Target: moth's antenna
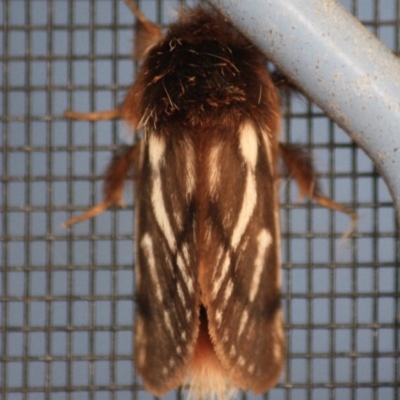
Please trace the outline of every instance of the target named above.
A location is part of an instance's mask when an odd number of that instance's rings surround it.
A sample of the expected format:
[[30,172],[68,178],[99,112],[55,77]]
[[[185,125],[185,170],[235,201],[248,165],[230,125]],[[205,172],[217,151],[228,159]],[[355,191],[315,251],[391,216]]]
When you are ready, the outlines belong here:
[[137,6],[133,0],[124,0],[126,4],[130,9],[137,19],[139,21],[144,24],[148,23],[149,21],[146,17]]
[[137,6],[133,0],[124,0],[126,5],[128,6],[136,18],[137,19],[136,30],[136,34],[134,44],[134,54],[133,56],[135,60],[139,60],[143,58],[150,48],[151,48],[161,40],[163,36],[161,29],[158,25],[148,20],[142,12]]

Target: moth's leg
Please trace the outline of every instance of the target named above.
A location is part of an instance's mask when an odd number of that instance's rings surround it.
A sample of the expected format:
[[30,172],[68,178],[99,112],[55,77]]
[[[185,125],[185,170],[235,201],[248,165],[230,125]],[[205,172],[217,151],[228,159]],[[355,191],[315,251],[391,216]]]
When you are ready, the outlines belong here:
[[299,188],[300,194],[300,198],[307,196],[311,198],[321,205],[336,211],[346,213],[352,220],[352,225],[350,230],[344,235],[346,236],[352,232],[353,232],[357,225],[358,217],[356,213],[344,206],[323,195],[321,191],[316,177],[316,173],[312,161],[311,156],[301,148],[299,146],[280,143],[280,155],[288,170],[289,175],[294,178]]
[[64,112],[64,116],[71,119],[82,120],[87,120],[92,121],[103,120],[120,119],[122,116],[122,110],[120,109],[115,109],[111,110],[94,112],[83,113],[71,111],[66,111]]
[[65,222],[64,226],[68,228],[75,224],[94,217],[105,211],[110,207],[114,205],[124,205],[122,195],[126,179],[134,178],[133,173],[137,162],[140,149],[140,140],[134,146],[126,147],[113,158],[106,171],[104,181],[104,201],[92,207],[85,212],[74,217]]
[[299,92],[299,91],[298,87],[291,82],[280,70],[274,70],[274,71],[270,73],[272,79],[275,85],[278,89],[279,91],[284,93]]

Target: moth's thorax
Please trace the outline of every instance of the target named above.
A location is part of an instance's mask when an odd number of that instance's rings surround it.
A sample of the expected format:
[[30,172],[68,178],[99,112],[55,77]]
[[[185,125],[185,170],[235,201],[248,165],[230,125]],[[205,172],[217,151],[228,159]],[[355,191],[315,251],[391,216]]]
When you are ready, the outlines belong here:
[[197,11],[196,15],[185,15],[180,22],[171,26],[165,38],[151,49],[144,61],[135,84],[125,100],[124,112],[129,118],[131,103],[140,110],[135,119],[143,125],[148,125],[160,130],[169,130],[169,124],[184,124],[192,128],[204,127],[211,124],[217,119],[223,120],[225,115],[241,117],[250,116],[260,120],[260,124],[264,124],[266,120],[271,125],[276,125],[279,118],[279,104],[276,90],[264,65],[264,55],[226,20],[220,14]]

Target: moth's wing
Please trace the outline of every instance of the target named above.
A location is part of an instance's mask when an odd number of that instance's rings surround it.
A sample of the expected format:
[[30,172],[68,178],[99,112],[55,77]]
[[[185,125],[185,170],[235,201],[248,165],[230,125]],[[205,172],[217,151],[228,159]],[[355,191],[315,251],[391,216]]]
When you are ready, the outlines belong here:
[[196,263],[195,212],[194,186],[195,182],[195,162],[193,146],[191,142],[174,134],[173,139],[150,132],[142,145],[136,189],[136,263],[136,283],[137,305],[135,336],[135,353],[136,367],[149,391],[160,396],[180,385],[184,379],[197,336],[199,327],[199,313]]
[[234,140],[223,142],[223,135],[219,135],[221,141],[209,150],[208,179],[210,188],[208,218],[204,224],[208,227],[205,236],[207,252],[201,256],[200,264],[205,266],[205,273],[201,273],[200,284],[207,310],[209,330],[218,357],[234,385],[244,389],[250,388],[255,392],[262,392],[275,385],[282,371],[285,347],[280,294],[280,237],[276,166],[277,148],[274,137],[270,132],[262,132],[249,122],[239,129]]

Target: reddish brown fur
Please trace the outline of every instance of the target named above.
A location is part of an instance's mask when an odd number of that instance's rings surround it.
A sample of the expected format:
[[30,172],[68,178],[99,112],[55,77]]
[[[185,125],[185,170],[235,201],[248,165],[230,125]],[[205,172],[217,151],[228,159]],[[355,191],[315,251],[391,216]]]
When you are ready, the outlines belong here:
[[[200,8],[195,10],[186,10],[177,22],[171,26],[166,37],[151,49],[134,84],[128,93],[123,104],[123,117],[136,128],[143,116],[149,116],[149,122],[155,129],[170,132],[169,128],[175,124],[211,128],[216,122],[228,128],[234,128],[247,117],[258,121],[262,127],[266,122],[272,132],[279,132],[279,102],[274,84],[264,67],[264,55],[231,25],[221,14]],[[191,53],[184,50],[178,52],[174,59],[170,54],[165,62],[150,55],[168,51],[172,45],[178,47],[183,43],[189,46],[204,46],[205,57],[211,54],[205,50],[217,43],[223,50],[227,58],[218,55],[203,61],[204,56],[195,59],[181,59]],[[213,78],[219,75],[208,71],[206,66],[210,59],[223,64],[224,73],[229,75],[224,81]],[[198,65],[191,69],[193,75],[181,78],[181,74],[174,74],[190,62],[198,62]],[[225,86],[228,79],[233,82],[232,86]],[[162,87],[159,80],[163,80],[166,87]],[[238,115],[231,112],[240,109]],[[204,90],[198,80],[205,84]]]

